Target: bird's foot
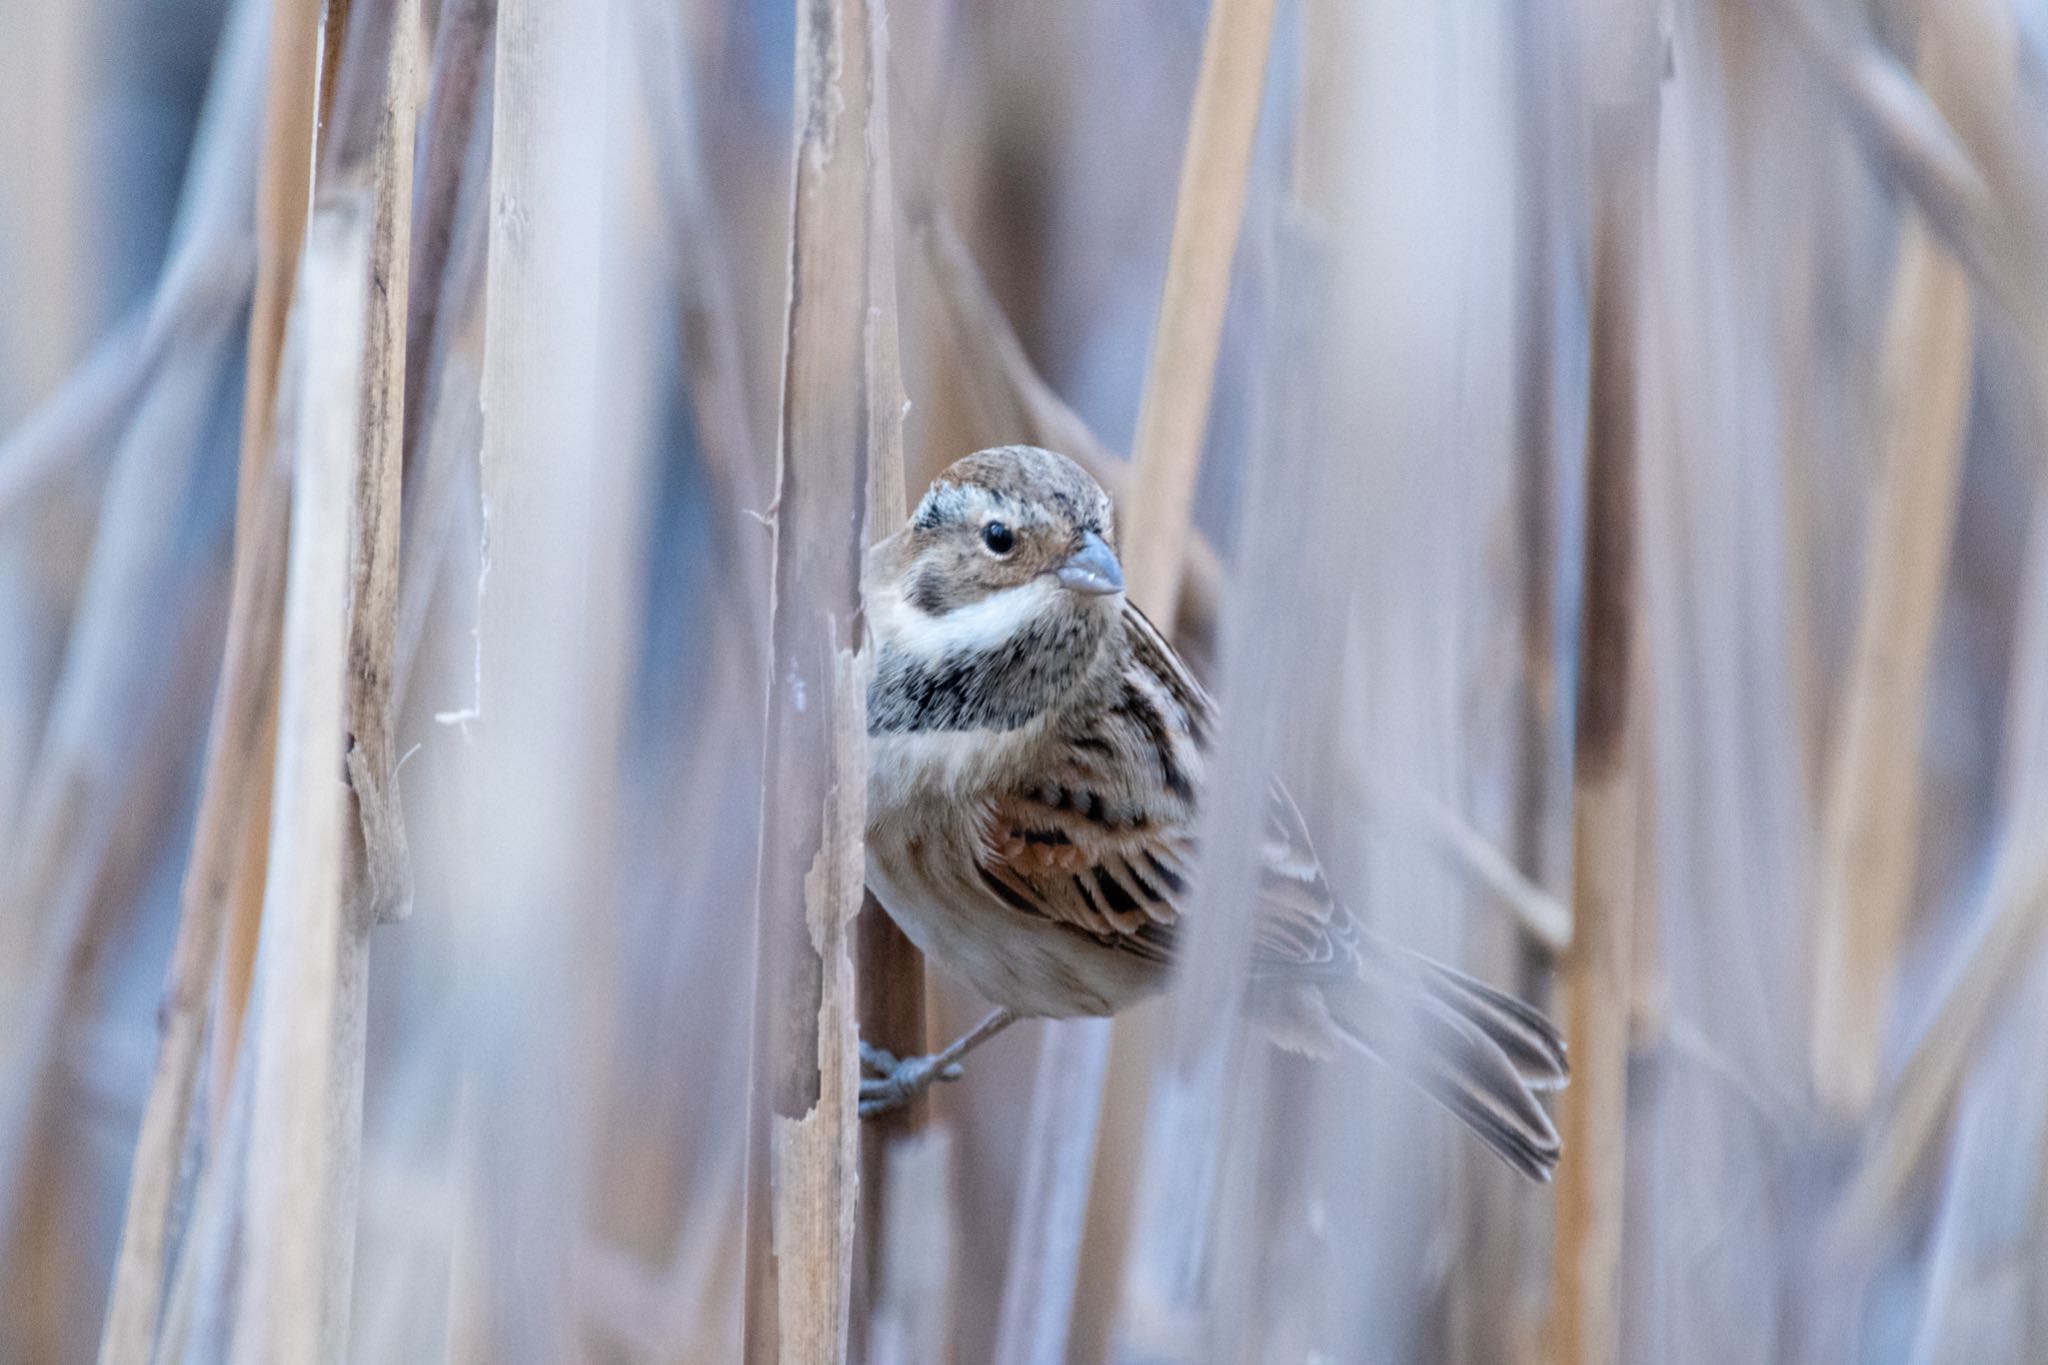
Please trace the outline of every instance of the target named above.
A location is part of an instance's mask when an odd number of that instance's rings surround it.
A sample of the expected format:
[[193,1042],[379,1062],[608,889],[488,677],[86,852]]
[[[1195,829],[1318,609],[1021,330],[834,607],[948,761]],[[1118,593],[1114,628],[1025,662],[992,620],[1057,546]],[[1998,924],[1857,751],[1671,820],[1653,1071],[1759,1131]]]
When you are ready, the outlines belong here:
[[863,1070],[860,1082],[858,1113],[864,1118],[884,1114],[910,1102],[936,1082],[958,1080],[964,1071],[959,1061],[947,1063],[939,1056],[927,1055],[899,1059],[891,1053],[862,1041],[860,1051]]

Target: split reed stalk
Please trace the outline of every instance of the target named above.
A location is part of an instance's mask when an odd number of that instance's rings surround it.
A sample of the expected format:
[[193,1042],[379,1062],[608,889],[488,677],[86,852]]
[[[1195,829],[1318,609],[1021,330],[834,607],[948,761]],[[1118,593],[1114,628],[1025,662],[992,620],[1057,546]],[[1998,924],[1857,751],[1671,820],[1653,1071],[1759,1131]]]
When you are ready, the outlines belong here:
[[869,508],[870,489],[889,492],[892,475],[873,473],[874,439],[893,440],[893,419],[869,411],[876,392],[890,387],[895,339],[870,323],[877,281],[893,279],[893,264],[875,259],[879,182],[887,145],[875,33],[881,16],[860,0],[798,5],[790,277],[783,360],[759,875],[754,1097],[749,1148],[744,1348],[747,1361],[838,1361],[846,1356],[858,1177],[856,1006],[851,950],[865,874],[865,660],[859,651],[861,550],[870,532],[899,514],[902,475],[893,475],[896,508]]

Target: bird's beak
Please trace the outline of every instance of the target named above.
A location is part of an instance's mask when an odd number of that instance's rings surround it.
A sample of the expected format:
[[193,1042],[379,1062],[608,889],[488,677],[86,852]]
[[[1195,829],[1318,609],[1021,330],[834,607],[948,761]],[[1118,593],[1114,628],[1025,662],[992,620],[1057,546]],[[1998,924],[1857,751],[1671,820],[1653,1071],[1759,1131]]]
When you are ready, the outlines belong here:
[[1084,535],[1081,545],[1062,562],[1054,572],[1059,582],[1072,590],[1089,595],[1107,595],[1123,591],[1125,585],[1121,566],[1115,553],[1099,534],[1089,530]]

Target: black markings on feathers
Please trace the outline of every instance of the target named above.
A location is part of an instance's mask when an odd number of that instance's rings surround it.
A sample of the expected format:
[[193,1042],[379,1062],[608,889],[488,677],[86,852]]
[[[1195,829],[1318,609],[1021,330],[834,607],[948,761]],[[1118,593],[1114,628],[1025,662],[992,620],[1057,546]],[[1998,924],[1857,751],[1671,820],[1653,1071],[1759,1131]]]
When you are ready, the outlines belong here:
[[1142,731],[1144,741],[1140,751],[1151,753],[1155,758],[1163,785],[1185,806],[1195,805],[1195,794],[1191,782],[1174,757],[1174,747],[1166,719],[1135,684],[1127,680],[1111,712]]
[[1066,694],[1092,663],[1107,626],[1091,613],[1036,622],[989,649],[949,653],[933,661],[899,649],[884,648],[868,694],[868,726],[870,734],[1014,729],[1029,723]]
[[1105,868],[1099,866],[1094,869],[1094,879],[1111,910],[1117,914],[1127,916],[1141,912],[1142,907],[1118,879],[1111,875]]
[[990,891],[1012,908],[1026,913],[1041,914],[1041,910],[1033,902],[985,867],[977,867],[980,878]]

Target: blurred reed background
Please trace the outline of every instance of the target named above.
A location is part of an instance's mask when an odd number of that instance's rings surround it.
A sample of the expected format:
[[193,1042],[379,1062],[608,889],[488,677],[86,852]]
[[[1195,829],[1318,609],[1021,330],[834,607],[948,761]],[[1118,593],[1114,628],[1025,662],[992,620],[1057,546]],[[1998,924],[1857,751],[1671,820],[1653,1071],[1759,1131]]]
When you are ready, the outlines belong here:
[[[596,0],[0,0],[0,725],[0,1360],[28,1362],[565,1361],[2028,1362],[2048,1351],[2048,94],[2043,0]],[[1243,871],[1257,823],[1212,810],[1193,966],[1170,996],[1119,1022],[1021,1027],[909,1114],[862,1129],[851,1113],[855,1027],[901,1050],[951,1037],[980,1007],[860,906],[859,549],[957,455],[1020,439],[1083,458],[1119,496],[1133,593],[1174,631],[1229,710],[1217,762],[1248,791],[1276,772],[1296,790],[1335,883],[1379,929],[1547,1004],[1574,1052],[1557,1183],[1527,1186],[1385,1075],[1273,1054],[1239,1027]]]

